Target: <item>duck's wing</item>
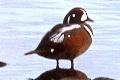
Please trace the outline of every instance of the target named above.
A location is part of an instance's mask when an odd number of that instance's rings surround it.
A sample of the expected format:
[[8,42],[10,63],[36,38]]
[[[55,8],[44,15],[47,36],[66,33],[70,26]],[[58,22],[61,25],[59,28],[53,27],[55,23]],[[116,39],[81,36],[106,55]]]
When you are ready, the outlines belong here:
[[77,31],[80,30],[77,28],[81,28],[81,25],[77,24],[67,25],[62,24],[64,25],[60,25],[63,27],[61,27],[55,31],[54,32],[56,33],[51,34],[49,38],[49,40],[55,43],[62,43],[64,40],[65,39],[68,37],[69,37]]

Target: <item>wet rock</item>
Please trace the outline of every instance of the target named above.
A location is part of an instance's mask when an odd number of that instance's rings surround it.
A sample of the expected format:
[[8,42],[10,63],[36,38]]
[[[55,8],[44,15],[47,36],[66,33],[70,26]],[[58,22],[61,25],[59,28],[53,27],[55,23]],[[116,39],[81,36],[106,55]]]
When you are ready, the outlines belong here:
[[28,78],[30,79],[27,80],[89,80],[85,73],[82,72],[77,70],[71,69],[52,69],[54,70],[47,71],[43,73],[35,79]]
[[114,79],[113,79],[105,77],[98,77],[92,80],[116,80]]
[[0,61],[0,67],[3,67],[7,65],[6,63]]

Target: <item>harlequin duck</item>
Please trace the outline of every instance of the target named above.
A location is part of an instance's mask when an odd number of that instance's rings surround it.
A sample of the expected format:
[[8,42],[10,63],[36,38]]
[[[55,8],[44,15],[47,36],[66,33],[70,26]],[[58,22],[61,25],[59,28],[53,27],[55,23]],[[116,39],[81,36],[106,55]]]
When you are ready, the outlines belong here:
[[84,53],[89,47],[91,45],[93,33],[91,27],[86,23],[84,22],[89,21],[94,21],[89,18],[88,18],[87,14],[85,10],[81,8],[75,8],[71,10],[70,9],[70,13],[69,11],[68,13],[65,17],[63,21],[63,24],[58,24],[53,27],[50,31],[48,31],[42,39],[40,43],[36,49],[25,54],[26,55],[35,53],[41,56],[43,56],[47,58],[54,59],[56,59],[57,63],[57,66],[55,67],[59,67],[59,59],[67,59],[71,61],[71,68],[75,67],[74,66],[73,62],[74,58]]

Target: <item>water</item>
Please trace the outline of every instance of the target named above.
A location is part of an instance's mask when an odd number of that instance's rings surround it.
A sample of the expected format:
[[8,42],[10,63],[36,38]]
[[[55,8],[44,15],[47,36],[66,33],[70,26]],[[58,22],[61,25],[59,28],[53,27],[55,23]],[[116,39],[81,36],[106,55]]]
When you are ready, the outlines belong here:
[[[101,76],[113,78],[119,80],[120,78],[120,26],[119,22],[120,18],[120,10],[119,6],[120,2],[119,0],[97,0],[93,1],[87,0],[55,0],[53,1],[47,0],[0,0],[0,52],[1,50],[0,57],[0,61],[4,61],[8,64],[6,67],[0,68],[0,80],[25,80],[29,78],[35,78],[37,77],[44,72],[51,69],[55,68],[56,64],[55,60],[51,60],[35,55],[28,56],[24,56],[24,53],[34,49],[36,48],[44,34],[54,26],[55,24],[62,23],[62,21],[67,12],[74,7],[84,7],[87,12],[90,18],[91,18],[95,21],[94,23],[90,23],[92,28],[93,28],[94,34],[94,40],[92,45],[86,53],[80,56],[75,59],[75,69],[76,69],[85,73],[88,77],[93,79],[94,78]],[[71,62],[67,61],[62,61],[64,60],[60,61],[60,67],[70,68],[69,67]]]

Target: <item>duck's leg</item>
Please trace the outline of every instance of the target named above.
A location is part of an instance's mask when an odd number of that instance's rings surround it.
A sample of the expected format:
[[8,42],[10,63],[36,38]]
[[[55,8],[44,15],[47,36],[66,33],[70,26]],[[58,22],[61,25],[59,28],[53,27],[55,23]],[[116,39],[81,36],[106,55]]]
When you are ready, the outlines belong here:
[[71,61],[71,69],[74,69],[74,60],[73,59],[69,60]]
[[57,63],[56,68],[59,68],[59,59],[56,60]]

